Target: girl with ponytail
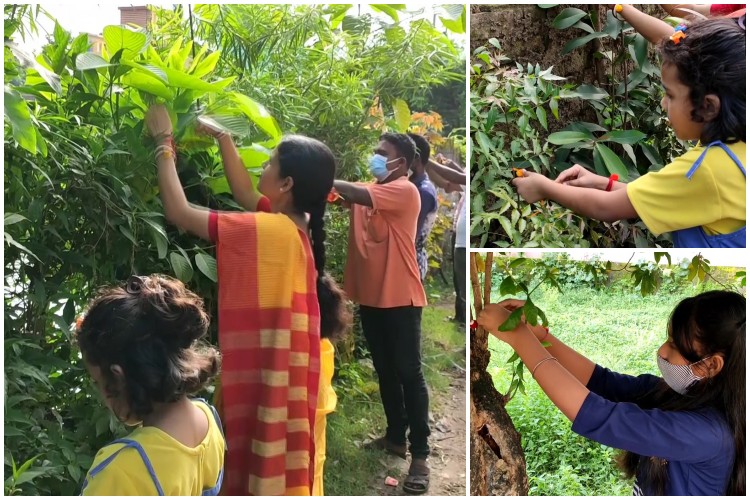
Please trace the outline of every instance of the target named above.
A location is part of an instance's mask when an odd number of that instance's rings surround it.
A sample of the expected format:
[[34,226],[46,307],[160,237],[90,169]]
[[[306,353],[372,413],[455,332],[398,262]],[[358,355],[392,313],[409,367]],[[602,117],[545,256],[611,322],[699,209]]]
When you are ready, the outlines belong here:
[[152,106],[146,117],[146,125],[157,142],[156,155],[160,193],[167,219],[180,228],[217,243],[219,299],[219,344],[222,354],[221,386],[217,388],[216,404],[225,422],[228,449],[222,493],[230,495],[307,495],[322,490],[322,464],[325,454],[325,415],[336,405],[330,384],[333,371],[333,346],[329,341],[343,334],[351,323],[342,291],[325,271],[324,220],[327,196],[333,185],[336,162],[330,149],[320,141],[302,136],[286,136],[274,150],[255,190],[230,136],[203,128],[218,139],[227,178],[235,199],[247,212],[215,212],[188,204],[176,171],[170,118],[163,106]]

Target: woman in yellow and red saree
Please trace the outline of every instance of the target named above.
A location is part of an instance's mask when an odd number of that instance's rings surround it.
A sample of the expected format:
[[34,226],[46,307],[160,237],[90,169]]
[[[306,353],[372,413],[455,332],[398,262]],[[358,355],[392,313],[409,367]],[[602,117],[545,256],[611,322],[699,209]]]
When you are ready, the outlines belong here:
[[219,139],[228,179],[235,197],[248,212],[214,212],[188,204],[176,172],[169,116],[162,106],[153,106],[146,117],[147,127],[160,144],[156,151],[160,192],[167,220],[182,228],[217,243],[219,298],[219,344],[223,359],[220,389],[216,399],[226,427],[228,449],[222,493],[230,495],[311,495],[315,465],[315,425],[320,373],[320,336],[332,336],[346,329],[347,317],[343,295],[331,278],[324,274],[325,260],[323,218],[336,169],[332,152],[320,141],[302,136],[285,137],[273,152],[255,191],[230,138]]

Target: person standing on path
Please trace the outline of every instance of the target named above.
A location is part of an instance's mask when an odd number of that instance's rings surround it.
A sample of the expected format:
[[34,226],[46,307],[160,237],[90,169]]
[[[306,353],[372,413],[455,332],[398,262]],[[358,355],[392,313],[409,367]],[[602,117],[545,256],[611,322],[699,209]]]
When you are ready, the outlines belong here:
[[416,257],[415,241],[421,202],[418,188],[405,177],[415,157],[415,143],[405,134],[387,133],[382,135],[370,161],[370,172],[378,181],[374,183],[353,183],[336,180],[333,185],[347,205],[351,205],[348,253],[344,276],[344,289],[349,298],[358,304],[362,326],[379,380],[381,397],[387,422],[386,434],[371,444],[403,458],[406,457],[406,433],[408,428],[412,460],[403,487],[407,493],[424,494],[429,486],[429,467],[427,461],[430,451],[428,440],[430,433],[428,412],[429,396],[421,365],[421,314],[426,301]]
[[436,188],[426,174],[425,167],[430,158],[430,144],[423,136],[416,134],[407,134],[416,144],[417,154],[411,166],[412,173],[409,179],[417,188],[419,192],[421,205],[417,223],[417,228],[415,244],[418,265],[422,282],[425,280],[429,267],[428,263],[427,242],[437,216],[438,204]]

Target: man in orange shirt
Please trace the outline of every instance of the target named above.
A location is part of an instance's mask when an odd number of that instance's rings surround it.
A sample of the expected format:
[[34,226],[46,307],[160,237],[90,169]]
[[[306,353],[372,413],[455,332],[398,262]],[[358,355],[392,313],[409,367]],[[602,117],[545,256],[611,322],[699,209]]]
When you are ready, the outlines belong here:
[[381,397],[387,421],[386,435],[372,444],[402,457],[406,458],[406,432],[408,427],[412,461],[403,488],[407,493],[418,494],[426,492],[429,485],[429,469],[427,461],[430,451],[429,447],[428,392],[421,366],[421,313],[426,301],[416,258],[415,243],[417,224],[421,203],[418,188],[405,177],[415,156],[415,143],[406,134],[382,134],[370,162],[370,171],[378,181],[374,183],[352,183],[335,180],[334,187],[351,207],[347,263],[344,275],[344,288],[349,298],[358,304],[362,326],[379,380]]

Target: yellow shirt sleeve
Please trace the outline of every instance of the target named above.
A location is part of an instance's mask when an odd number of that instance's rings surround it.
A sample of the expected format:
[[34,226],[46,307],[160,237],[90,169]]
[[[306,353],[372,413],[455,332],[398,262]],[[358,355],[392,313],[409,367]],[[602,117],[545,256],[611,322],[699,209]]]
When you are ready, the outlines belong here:
[[690,180],[685,176],[704,149],[697,146],[667,165],[659,171],[646,174],[627,185],[627,195],[637,213],[652,233],[659,234],[699,226],[704,226],[722,218],[721,199],[719,189],[712,169],[704,165],[697,169]]
[[[130,448],[122,451],[105,467],[92,478],[88,477],[88,483],[82,492],[83,496],[129,496],[158,495],[157,490],[137,450]],[[112,445],[102,449],[95,460],[92,469],[117,450],[119,445]]]

